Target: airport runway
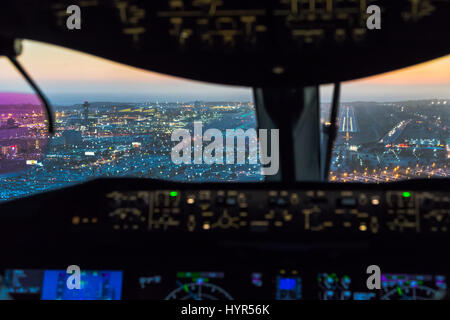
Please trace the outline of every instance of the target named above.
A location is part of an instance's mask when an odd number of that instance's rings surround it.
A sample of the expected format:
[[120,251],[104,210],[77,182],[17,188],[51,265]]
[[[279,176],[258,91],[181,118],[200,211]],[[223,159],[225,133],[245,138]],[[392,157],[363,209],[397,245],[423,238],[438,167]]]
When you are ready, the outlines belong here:
[[354,107],[350,106],[343,106],[340,112],[339,121],[339,132],[344,133],[352,133],[359,132],[359,127],[357,119],[355,114]]

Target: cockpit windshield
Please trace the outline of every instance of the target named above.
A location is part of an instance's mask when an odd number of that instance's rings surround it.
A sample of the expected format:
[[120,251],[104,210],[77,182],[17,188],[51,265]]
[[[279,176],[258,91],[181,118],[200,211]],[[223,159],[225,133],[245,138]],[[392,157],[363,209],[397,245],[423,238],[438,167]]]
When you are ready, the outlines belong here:
[[[426,63],[373,77],[342,83],[337,129],[338,131],[335,143],[329,177],[330,182],[387,182],[419,178],[449,177],[450,142],[450,55]],[[321,86],[321,118],[323,123],[329,123],[330,105],[332,93],[332,86]]]
[[[246,182],[262,181],[261,165],[254,161],[237,164],[196,162],[177,164],[171,156],[175,143],[171,135],[175,129],[194,131],[195,124],[199,124],[204,133],[207,129],[229,130],[257,130],[257,123],[252,88],[203,83],[159,74],[134,68],[79,52],[52,45],[26,40],[19,60],[30,74],[38,83],[50,102],[55,117],[55,132],[48,145],[43,160],[27,162],[28,170],[18,174],[0,177],[0,201],[8,200],[63,187],[100,177],[137,177],[196,182],[219,182],[223,181]],[[450,55],[424,64],[369,78],[343,83],[340,100],[337,138],[335,142],[329,177],[329,181],[348,182],[385,182],[416,178],[449,177],[450,143],[449,123],[450,115]],[[30,91],[13,69],[6,58],[0,58],[0,94],[4,97],[15,95],[25,97]],[[323,85],[321,89],[321,120],[324,126],[330,125],[331,86]],[[5,98],[0,103],[6,105],[12,103]],[[250,142],[245,144],[245,151],[249,153]]]
[[[55,116],[55,133],[51,140],[45,158],[40,162],[30,164],[26,172],[12,176],[0,177],[0,200],[7,200],[67,186],[100,177],[138,177],[196,182],[247,181],[262,181],[260,165],[247,162],[243,164],[208,164],[204,163],[176,164],[171,160],[171,149],[176,143],[171,140],[171,133],[176,129],[188,129],[191,133],[195,123],[200,123],[203,131],[212,128],[224,131],[228,129],[256,129],[256,118],[251,88],[216,85],[176,78],[134,68],[61,47],[26,40],[19,60],[39,85],[49,100]],[[11,69],[10,73],[0,72],[0,82],[4,92],[23,93],[24,89],[10,80],[20,77],[4,57],[2,70]]]

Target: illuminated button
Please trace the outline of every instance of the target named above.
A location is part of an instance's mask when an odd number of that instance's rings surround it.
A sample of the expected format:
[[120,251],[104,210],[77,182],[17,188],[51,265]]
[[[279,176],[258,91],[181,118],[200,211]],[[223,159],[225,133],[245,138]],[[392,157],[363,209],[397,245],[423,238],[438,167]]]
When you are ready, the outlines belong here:
[[343,222],[342,225],[347,228],[351,227],[352,223],[351,225],[351,222],[345,221],[347,222]]
[[187,204],[194,204],[195,202],[195,198],[192,194],[191,196],[188,196],[187,199]]
[[378,197],[373,197],[371,200],[371,204],[375,206],[378,206],[380,203],[380,201]]
[[203,190],[199,192],[199,200],[207,201],[210,200],[211,196],[210,191],[206,190]]
[[274,66],[272,70],[273,73],[276,74],[280,74],[284,73],[285,70],[284,67],[277,65],[278,66]]
[[291,196],[290,201],[292,205],[295,205],[299,203],[299,198],[297,194],[295,193],[294,192]]
[[76,216],[75,215],[72,219],[72,223],[75,225],[78,225],[80,222],[80,217]]
[[362,205],[366,205],[367,203],[367,197],[363,194],[361,194],[359,198],[359,204]]

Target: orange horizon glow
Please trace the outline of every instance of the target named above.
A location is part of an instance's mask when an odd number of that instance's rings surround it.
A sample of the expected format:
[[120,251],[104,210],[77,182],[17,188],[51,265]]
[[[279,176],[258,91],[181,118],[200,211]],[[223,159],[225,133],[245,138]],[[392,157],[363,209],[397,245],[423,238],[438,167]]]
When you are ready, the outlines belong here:
[[120,81],[132,82],[171,82],[175,77],[154,72],[140,69],[130,66],[71,49],[50,44],[29,40],[23,40],[23,52],[19,59],[24,65],[33,69],[33,76],[43,81],[54,80],[71,81],[114,82]]
[[378,84],[401,85],[422,85],[437,84],[441,85],[446,84],[450,84],[450,54],[424,63],[415,65],[405,68],[377,75],[362,79],[352,80],[351,82],[357,81],[362,84]]

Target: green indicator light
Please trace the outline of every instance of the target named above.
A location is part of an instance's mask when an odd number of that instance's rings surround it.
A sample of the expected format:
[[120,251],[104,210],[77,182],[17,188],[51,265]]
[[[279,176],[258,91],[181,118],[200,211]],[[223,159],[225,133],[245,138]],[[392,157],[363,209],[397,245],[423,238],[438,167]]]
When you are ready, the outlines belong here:
[[176,197],[178,194],[178,192],[176,191],[171,191],[170,194],[171,197]]
[[409,198],[411,195],[411,193],[406,191],[405,192],[404,191],[402,195],[404,196],[402,197]]
[[397,287],[397,291],[400,296],[404,295],[403,294],[403,293],[400,287]]

